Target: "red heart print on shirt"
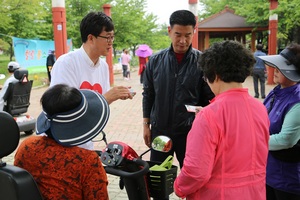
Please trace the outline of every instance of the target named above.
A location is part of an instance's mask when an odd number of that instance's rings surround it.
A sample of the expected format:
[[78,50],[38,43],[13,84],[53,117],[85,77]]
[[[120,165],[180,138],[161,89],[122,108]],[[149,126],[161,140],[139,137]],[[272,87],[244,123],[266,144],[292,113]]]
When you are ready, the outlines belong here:
[[96,91],[101,94],[102,94],[102,88],[100,84],[98,83],[93,84],[95,85],[91,85],[89,82],[85,81],[83,82],[82,83],[80,87],[80,89],[88,89]]

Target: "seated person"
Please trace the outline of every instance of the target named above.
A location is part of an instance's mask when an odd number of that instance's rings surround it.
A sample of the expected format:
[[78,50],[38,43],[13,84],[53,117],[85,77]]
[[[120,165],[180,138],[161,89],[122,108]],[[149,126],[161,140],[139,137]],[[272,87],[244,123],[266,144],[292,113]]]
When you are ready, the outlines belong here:
[[42,95],[41,100],[43,111],[37,119],[37,134],[46,133],[42,136],[33,136],[28,138],[21,143],[15,155],[15,165],[23,168],[33,175],[40,189],[44,199],[77,199],[75,200],[87,199],[91,200],[95,199],[108,200],[107,183],[108,185],[107,176],[99,157],[96,152],[78,147],[81,144],[91,140],[99,134],[106,125],[109,115],[109,107],[107,102],[104,97],[100,94],[91,90],[79,90],[63,84],[59,84],[50,88]]
[[3,98],[6,92],[9,85],[9,83],[14,82],[18,82],[18,81],[14,76],[14,71],[20,68],[20,66],[17,62],[13,62],[13,61],[8,63],[8,67],[7,68],[10,75],[11,76],[7,79],[2,87],[1,91],[0,92],[0,111],[2,111],[4,106],[4,102]]
[[[0,80],[5,78],[5,75],[4,74],[0,74]],[[1,90],[3,86],[1,84],[0,86],[0,90]]]

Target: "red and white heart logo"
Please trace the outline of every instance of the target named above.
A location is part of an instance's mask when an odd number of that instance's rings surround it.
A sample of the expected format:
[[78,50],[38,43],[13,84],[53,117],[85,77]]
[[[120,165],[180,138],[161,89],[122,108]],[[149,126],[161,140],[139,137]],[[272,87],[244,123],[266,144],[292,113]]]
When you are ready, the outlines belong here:
[[80,89],[88,89],[96,91],[101,94],[102,94],[102,88],[100,84],[98,83],[97,83],[93,85],[92,86],[89,82],[85,81],[81,84]]

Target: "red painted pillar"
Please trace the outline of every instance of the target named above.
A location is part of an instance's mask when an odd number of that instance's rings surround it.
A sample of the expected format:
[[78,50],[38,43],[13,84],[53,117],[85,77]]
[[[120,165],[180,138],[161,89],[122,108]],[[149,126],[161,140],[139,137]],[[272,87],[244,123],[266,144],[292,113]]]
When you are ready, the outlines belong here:
[[[268,54],[271,55],[277,54],[277,36],[278,22],[278,18],[277,14],[272,14],[274,15],[270,15],[269,20],[269,29]],[[274,68],[270,67],[268,67],[268,75],[267,84],[274,84],[273,78],[274,74]],[[278,5],[278,0],[269,0],[270,2],[270,11],[273,10],[277,9]]]
[[[110,83],[110,85],[113,85],[114,83],[114,79],[113,64],[112,53],[112,49],[110,49],[108,55],[106,57],[106,61],[109,67]],[[104,12],[107,16],[111,17],[111,5],[109,4],[104,4],[103,7]]]
[[196,21],[195,32],[192,43],[193,48],[198,49],[198,0],[189,0],[189,10],[195,15]]
[[54,36],[55,52],[56,58],[57,58],[63,54],[67,53],[68,52],[67,43],[66,20],[65,1],[66,0],[52,0],[52,13]]

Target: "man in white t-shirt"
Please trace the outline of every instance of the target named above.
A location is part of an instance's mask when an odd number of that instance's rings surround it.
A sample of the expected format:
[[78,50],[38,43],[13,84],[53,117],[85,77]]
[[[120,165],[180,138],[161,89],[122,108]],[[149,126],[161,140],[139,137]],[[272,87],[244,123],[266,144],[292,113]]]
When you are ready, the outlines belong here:
[[128,88],[124,86],[117,86],[110,89],[109,74],[109,69],[108,65],[104,60],[100,59],[100,56],[107,56],[113,44],[114,38],[114,26],[111,18],[106,15],[102,12],[91,12],[85,16],[81,22],[80,26],[81,38],[83,43],[80,49],[70,52],[59,57],[55,63],[51,72],[51,86],[62,83],[67,84],[70,86],[80,89],[89,89],[97,91],[105,97],[109,104],[119,99],[125,100],[133,98]]
[[[80,26],[82,45],[80,49],[70,52],[59,57],[56,61],[51,72],[51,80],[50,87],[59,84],[65,84],[80,89],[90,89],[98,92],[104,96],[109,104],[119,99],[125,100],[126,99],[131,99],[134,97],[130,92],[128,87],[122,86],[118,86],[110,88],[109,73],[109,69],[108,64],[99,56],[107,56],[113,44],[114,38],[114,26],[111,18],[106,15],[102,12],[91,12],[82,19]],[[80,146],[87,149],[93,149],[92,141]]]

